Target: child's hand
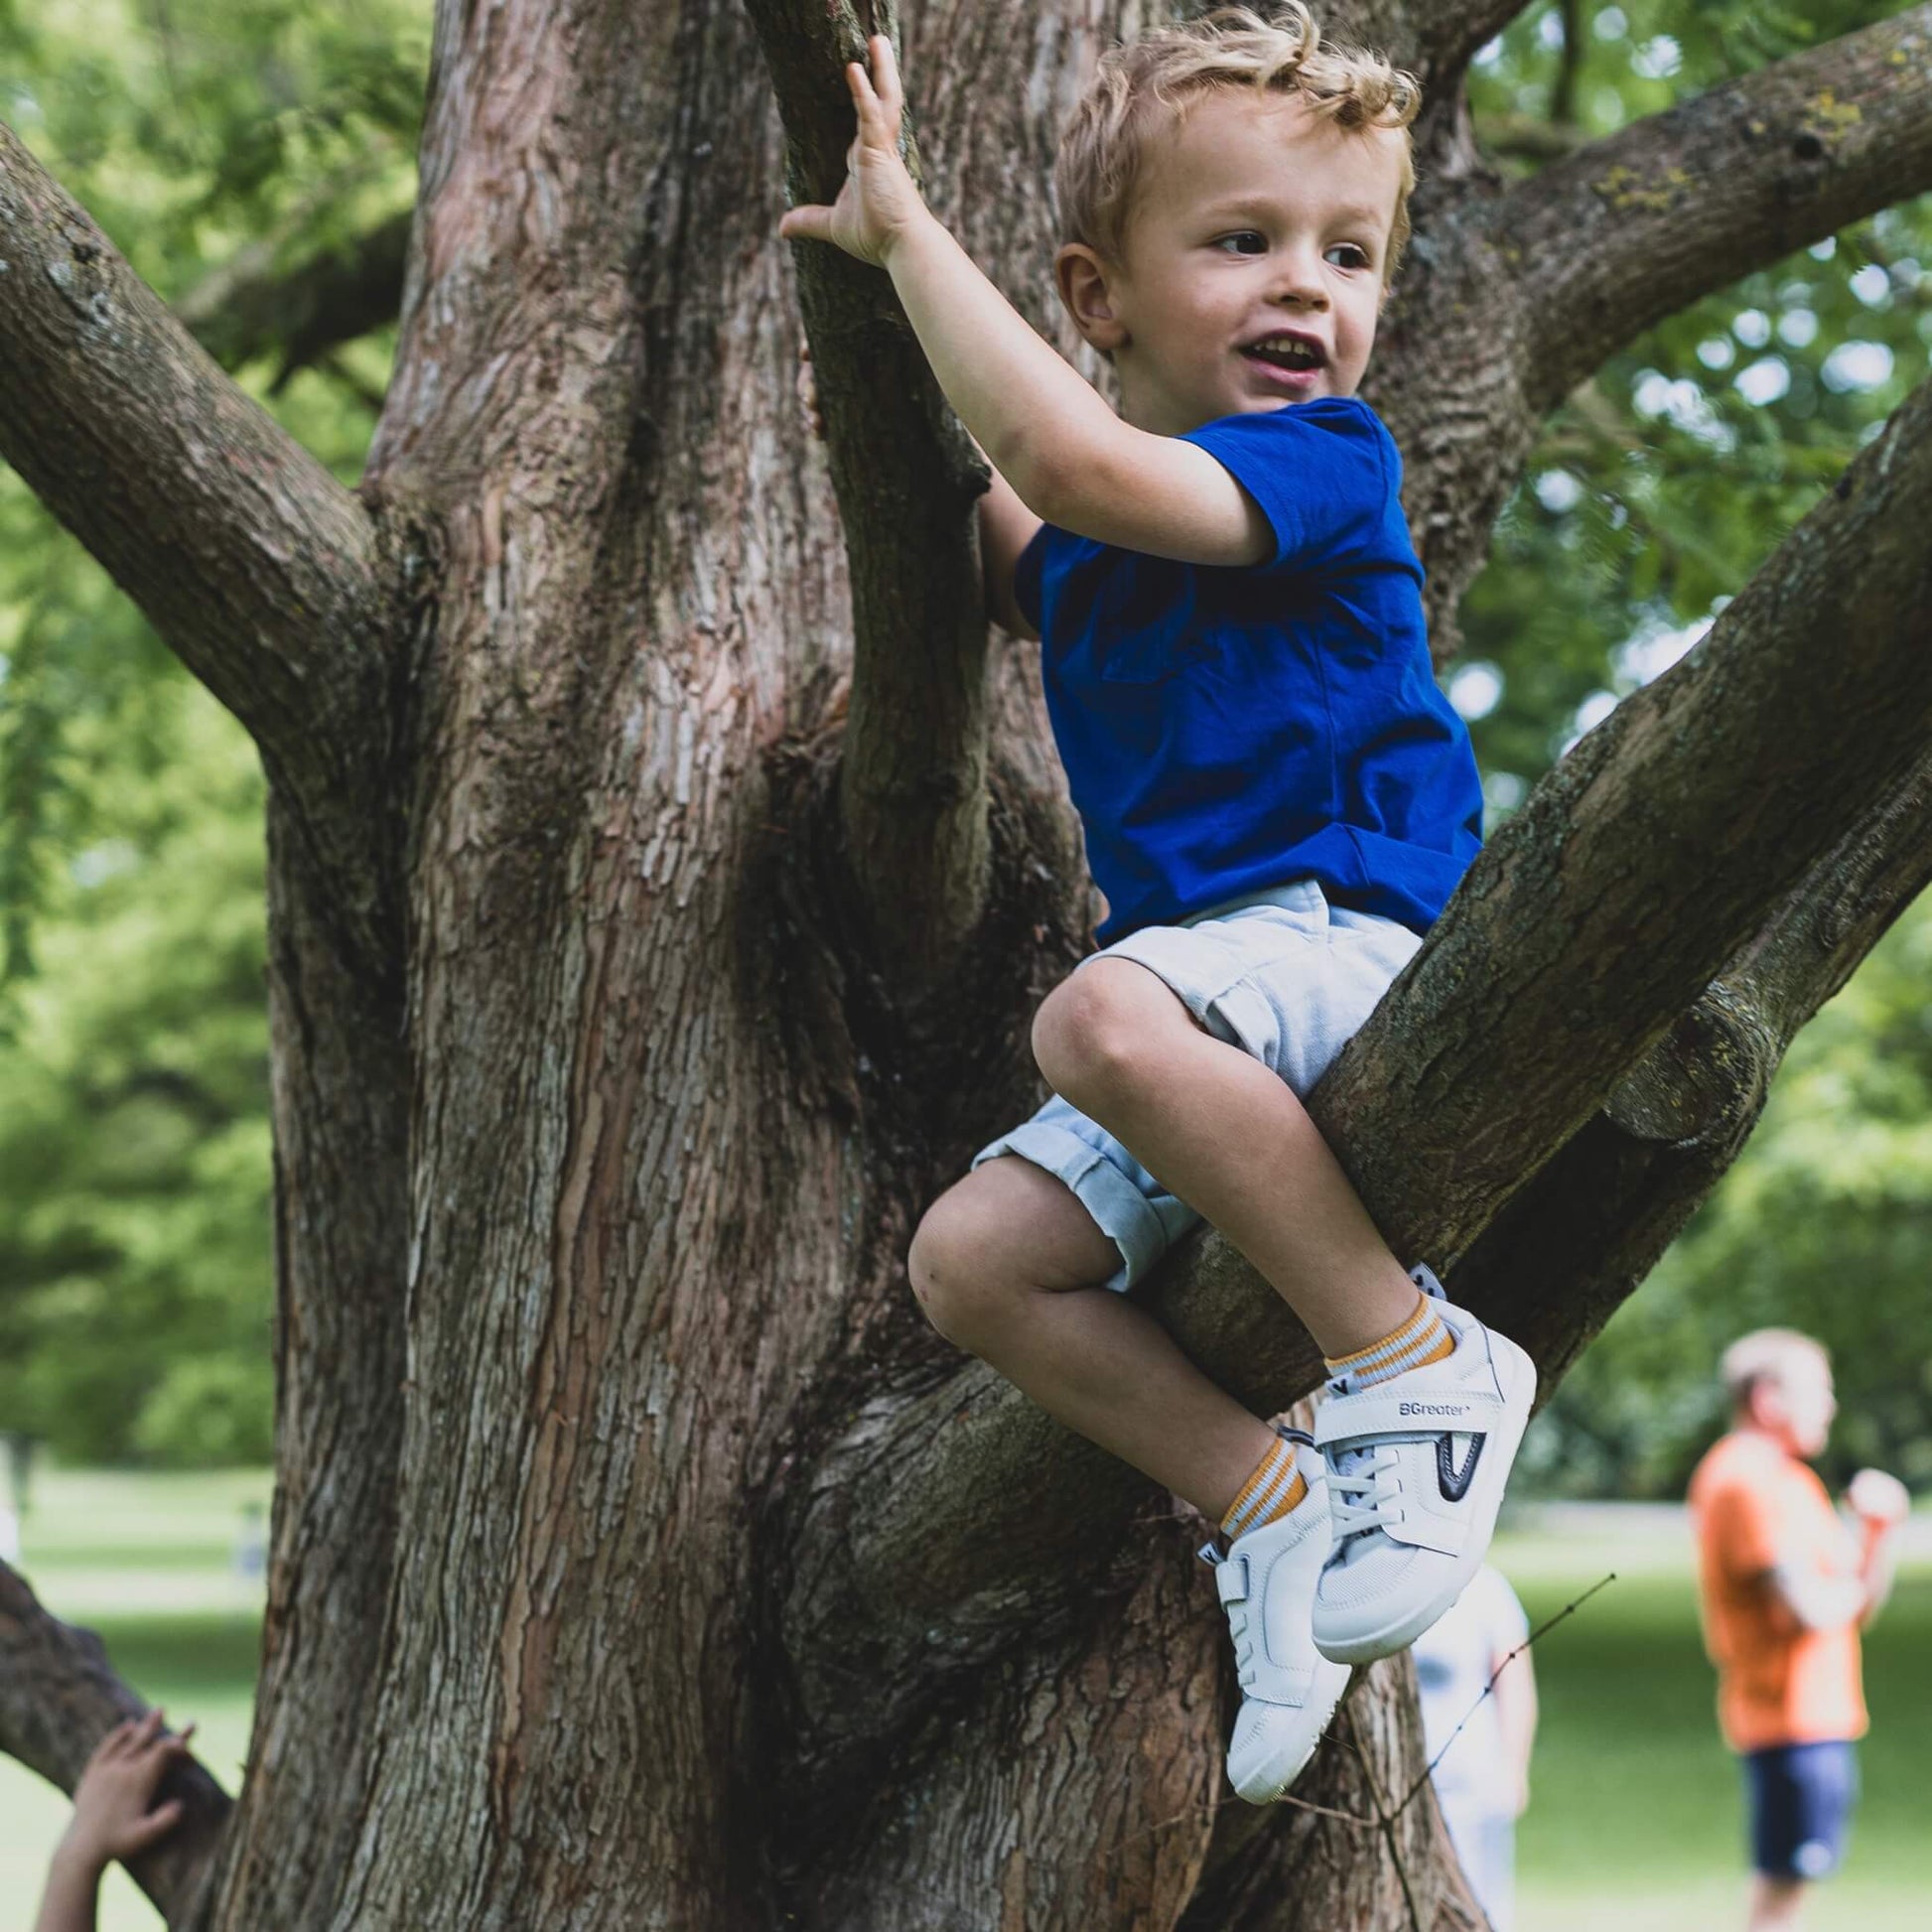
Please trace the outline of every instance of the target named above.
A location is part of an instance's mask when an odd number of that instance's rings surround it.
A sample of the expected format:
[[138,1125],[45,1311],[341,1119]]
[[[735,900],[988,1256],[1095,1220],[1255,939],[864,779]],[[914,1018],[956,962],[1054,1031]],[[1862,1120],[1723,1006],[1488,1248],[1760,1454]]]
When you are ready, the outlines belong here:
[[187,1754],[195,1726],[191,1724],[179,1736],[164,1730],[162,1711],[155,1709],[139,1720],[126,1720],[108,1732],[94,1750],[73,1792],[71,1817],[61,1850],[73,1863],[99,1870],[114,1860],[125,1860],[152,1845],[178,1822],[184,1808],[178,1799],[150,1809],[155,1788],[169,1766]]
[[925,214],[924,205],[897,151],[903,94],[890,38],[875,34],[867,45],[878,87],[859,62],[847,63],[846,71],[858,119],[858,130],[848,152],[848,175],[833,206],[805,205],[787,210],[778,224],[781,237],[828,240],[860,259],[883,267],[897,238]]

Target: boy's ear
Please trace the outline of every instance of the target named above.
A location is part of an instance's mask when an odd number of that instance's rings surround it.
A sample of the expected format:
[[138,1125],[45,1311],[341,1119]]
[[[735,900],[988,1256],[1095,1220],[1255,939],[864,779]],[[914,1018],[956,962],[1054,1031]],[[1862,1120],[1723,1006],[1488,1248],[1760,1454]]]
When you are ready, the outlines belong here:
[[1127,341],[1127,332],[1115,316],[1111,285],[1116,272],[1088,245],[1078,242],[1061,245],[1054,258],[1055,282],[1061,301],[1085,341],[1103,353],[1110,354]]

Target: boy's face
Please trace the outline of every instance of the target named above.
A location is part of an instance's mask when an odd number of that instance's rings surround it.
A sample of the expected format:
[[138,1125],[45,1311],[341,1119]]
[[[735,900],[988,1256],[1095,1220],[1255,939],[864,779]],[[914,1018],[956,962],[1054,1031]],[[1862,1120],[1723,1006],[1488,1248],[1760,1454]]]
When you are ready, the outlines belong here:
[[1127,222],[1122,263],[1110,263],[1083,244],[1067,244],[1055,260],[1061,296],[1089,343],[1113,353],[1125,420],[1153,433],[1173,436],[1222,416],[1265,410],[1312,397],[1353,395],[1367,365],[1385,286],[1384,271],[1402,177],[1403,137],[1395,130],[1347,130],[1317,115],[1294,95],[1257,96],[1243,87],[1219,87],[1193,102],[1187,116],[1155,137]]

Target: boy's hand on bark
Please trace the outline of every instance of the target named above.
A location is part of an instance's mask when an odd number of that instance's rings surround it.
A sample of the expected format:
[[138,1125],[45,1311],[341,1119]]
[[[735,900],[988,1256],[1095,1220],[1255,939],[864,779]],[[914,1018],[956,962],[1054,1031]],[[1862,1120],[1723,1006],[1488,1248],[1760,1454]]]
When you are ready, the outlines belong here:
[[100,1870],[111,1862],[132,1857],[162,1838],[179,1820],[184,1806],[176,1799],[153,1808],[154,1791],[169,1766],[188,1755],[193,1724],[178,1735],[165,1730],[162,1711],[154,1709],[138,1720],[123,1721],[102,1738],[84,1768],[72,1796],[72,1813],[61,1850],[75,1865]]
[[853,95],[859,128],[848,151],[848,175],[834,205],[805,205],[787,210],[779,221],[779,234],[787,238],[828,240],[861,260],[885,267],[895,240],[925,213],[924,205],[898,153],[902,90],[891,40],[877,34],[867,43],[872,74],[858,62],[847,63],[845,73]]

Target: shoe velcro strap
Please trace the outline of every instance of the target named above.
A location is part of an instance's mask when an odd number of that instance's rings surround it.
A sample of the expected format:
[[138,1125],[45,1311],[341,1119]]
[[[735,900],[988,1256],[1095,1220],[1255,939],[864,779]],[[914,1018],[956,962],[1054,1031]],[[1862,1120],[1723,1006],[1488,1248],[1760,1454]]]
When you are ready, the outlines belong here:
[[1311,1667],[1272,1667],[1269,1674],[1270,1680],[1266,1693],[1257,1694],[1258,1701],[1288,1708],[1300,1709],[1306,1707],[1313,1687],[1315,1672]]
[[1215,1569],[1215,1578],[1218,1594],[1223,1603],[1244,1600],[1249,1592],[1249,1568],[1247,1554],[1227,1555]]
[[1450,1433],[1485,1433],[1497,1425],[1505,1411],[1501,1399],[1492,1392],[1460,1392],[1439,1396],[1407,1395],[1381,1389],[1369,1390],[1331,1397],[1316,1411],[1314,1436],[1318,1448],[1373,1437],[1413,1437]]

